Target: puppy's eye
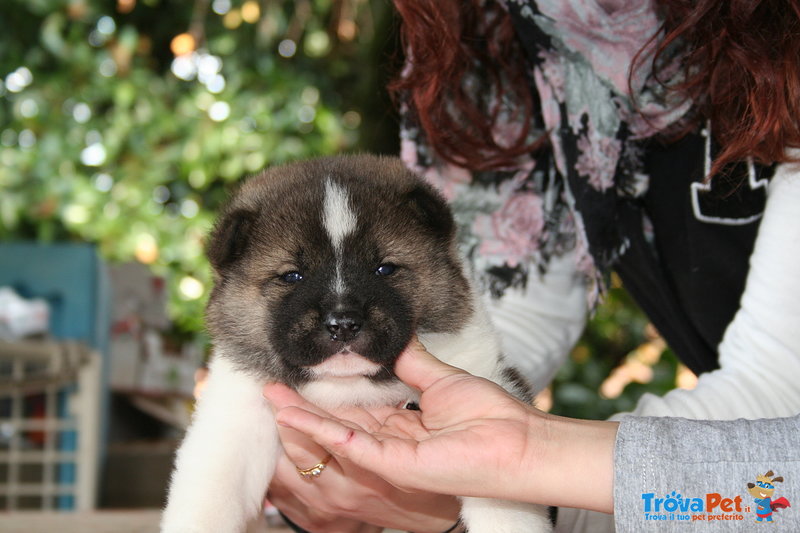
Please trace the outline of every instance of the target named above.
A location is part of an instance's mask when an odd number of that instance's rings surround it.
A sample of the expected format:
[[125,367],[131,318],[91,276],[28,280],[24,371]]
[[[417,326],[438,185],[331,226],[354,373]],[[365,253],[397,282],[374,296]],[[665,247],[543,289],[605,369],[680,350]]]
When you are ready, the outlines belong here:
[[385,263],[387,264],[382,264],[376,269],[375,274],[382,276],[387,276],[393,274],[397,269],[396,265],[389,263]]
[[279,276],[280,280],[286,283],[293,284],[303,280],[303,276],[300,272],[296,271],[290,271]]

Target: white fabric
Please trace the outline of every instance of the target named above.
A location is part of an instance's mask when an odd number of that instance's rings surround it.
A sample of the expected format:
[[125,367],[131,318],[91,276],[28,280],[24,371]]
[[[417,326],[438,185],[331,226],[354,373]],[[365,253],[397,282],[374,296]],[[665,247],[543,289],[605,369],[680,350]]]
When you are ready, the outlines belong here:
[[[767,203],[755,246],[740,308],[726,331],[719,349],[720,369],[701,376],[695,390],[674,390],[662,397],[647,394],[642,398],[633,413],[639,415],[718,419],[775,417],[790,416],[800,412],[800,259],[800,163],[786,163],[778,167],[768,189]],[[524,293],[510,290],[499,300],[489,301],[488,308],[502,340],[505,353],[539,389],[550,381],[581,333],[585,323],[585,287],[575,269],[573,256],[566,256],[552,260],[551,268],[543,278],[532,274]]]
[[486,304],[494,325],[500,336],[504,355],[531,381],[536,392],[546,387],[562,364],[585,327],[587,311],[585,277],[576,270],[574,253],[558,258],[552,258],[546,273],[541,276],[532,271],[524,291],[508,289],[500,299],[488,299]]
[[727,329],[718,350],[720,369],[701,376],[695,390],[674,390],[662,397],[647,395],[642,398],[633,413],[638,415],[673,416],[700,419],[768,418],[792,416],[800,411],[800,220],[797,215],[800,204],[800,164],[788,163],[779,166],[769,186],[766,207],[750,262],[750,267],[739,309]]

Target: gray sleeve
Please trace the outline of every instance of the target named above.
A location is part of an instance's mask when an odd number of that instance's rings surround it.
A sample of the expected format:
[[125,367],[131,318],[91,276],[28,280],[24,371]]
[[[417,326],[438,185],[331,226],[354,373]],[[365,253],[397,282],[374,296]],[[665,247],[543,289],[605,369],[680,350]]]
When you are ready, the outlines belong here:
[[756,483],[756,476],[783,477],[783,482],[773,482],[774,492],[766,503],[771,504],[788,502],[792,507],[777,509],[760,520],[773,522],[770,531],[800,531],[800,415],[791,418],[724,421],[700,421],[674,418],[622,417],[617,437],[615,451],[614,506],[617,533],[652,531],[662,532],[685,531],[701,524],[697,531],[752,531],[758,519],[756,497],[748,492],[747,483]]

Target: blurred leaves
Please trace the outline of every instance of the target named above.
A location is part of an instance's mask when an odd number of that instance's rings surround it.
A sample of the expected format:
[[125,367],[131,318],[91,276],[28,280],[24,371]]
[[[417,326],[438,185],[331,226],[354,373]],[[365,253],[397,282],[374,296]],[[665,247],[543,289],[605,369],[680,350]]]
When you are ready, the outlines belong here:
[[560,415],[588,419],[605,419],[616,413],[632,410],[641,396],[647,392],[661,395],[675,388],[679,363],[673,352],[666,347],[645,316],[621,285],[614,275],[612,287],[589,322],[585,331],[566,364],[562,366],[551,385],[553,406],[550,412]]
[[[190,333],[202,329],[202,309],[211,278],[203,253],[204,237],[229,187],[241,178],[274,163],[368,146],[359,134],[363,118],[374,114],[368,106],[378,98],[376,68],[364,58],[385,48],[387,41],[373,41],[375,20],[391,7],[382,2],[344,1],[215,1],[121,0],[5,0],[0,13],[0,239],[81,240],[97,243],[103,255],[111,261],[141,260],[166,277],[171,288],[170,313],[180,328]],[[183,37],[183,49],[174,50],[176,35]],[[342,38],[342,25],[352,30]],[[371,83],[368,90],[359,80]]]
[[[273,163],[355,149],[398,154],[396,124],[382,87],[396,67],[390,54],[394,47],[390,1],[372,0],[4,0],[0,5],[0,239],[75,240],[94,242],[109,261],[141,260],[168,280],[170,313],[179,334],[191,335],[202,330],[203,307],[212,280],[203,252],[205,236],[228,189],[243,177]],[[647,321],[621,288],[613,288],[552,386],[555,413],[597,419],[631,408],[645,389],[662,393],[674,386],[676,361],[668,350],[653,363],[650,384],[631,383],[616,397],[603,397],[600,392],[610,373],[651,339],[646,335]]]

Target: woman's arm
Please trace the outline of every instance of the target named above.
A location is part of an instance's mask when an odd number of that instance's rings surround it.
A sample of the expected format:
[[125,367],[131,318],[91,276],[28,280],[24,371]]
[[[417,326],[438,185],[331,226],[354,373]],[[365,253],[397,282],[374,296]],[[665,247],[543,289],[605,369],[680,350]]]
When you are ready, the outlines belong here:
[[[693,514],[720,516],[723,497],[732,510],[738,496],[741,519],[750,523],[754,519],[752,502],[748,501],[747,483],[771,470],[785,481],[776,488],[775,498],[786,496],[789,501],[800,491],[800,449],[795,445],[800,431],[800,417],[768,420],[700,421],[672,418],[625,417],[621,422],[591,422],[549,416],[521,403],[492,383],[445,365],[418,348],[403,354],[396,371],[406,382],[422,391],[420,412],[399,410],[385,419],[379,428],[368,430],[355,421],[316,415],[292,390],[280,385],[267,386],[265,393],[276,408],[278,423],[302,431],[332,453],[371,470],[406,491],[428,491],[493,498],[508,498],[545,504],[614,512],[617,531],[666,530],[661,523],[647,521],[645,503],[652,494],[650,512],[657,515],[654,498],[668,499],[673,491],[685,498],[700,498],[704,507]],[[776,519],[793,531],[800,527],[800,514],[788,510]],[[481,402],[463,402],[466,396],[483,398]]]
[[495,384],[444,364],[418,347],[406,351],[396,365],[396,372],[404,381],[422,391],[420,411],[398,410],[384,420],[379,428],[369,429],[351,419],[347,421],[313,413],[314,409],[288,388],[281,385],[269,385],[264,393],[277,410],[277,422],[307,434],[333,454],[374,472],[402,490],[529,501],[560,506],[577,506],[608,512],[612,509],[612,460],[617,424],[613,422],[582,421],[547,415],[515,399]]

